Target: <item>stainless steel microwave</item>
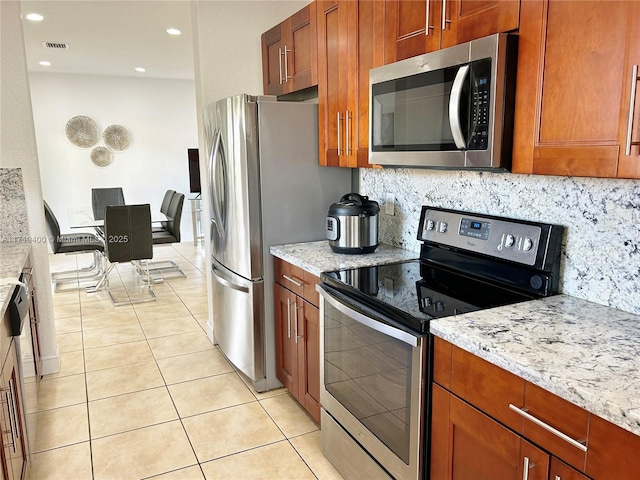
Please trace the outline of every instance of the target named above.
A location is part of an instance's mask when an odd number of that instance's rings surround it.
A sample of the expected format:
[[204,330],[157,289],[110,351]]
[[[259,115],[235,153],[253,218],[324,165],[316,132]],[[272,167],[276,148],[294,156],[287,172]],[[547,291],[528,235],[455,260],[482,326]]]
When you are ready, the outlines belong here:
[[383,166],[404,167],[421,167],[449,169],[509,170],[511,165],[513,130],[513,114],[517,37],[506,34],[496,34],[466,43],[414,57],[370,70],[369,163]]

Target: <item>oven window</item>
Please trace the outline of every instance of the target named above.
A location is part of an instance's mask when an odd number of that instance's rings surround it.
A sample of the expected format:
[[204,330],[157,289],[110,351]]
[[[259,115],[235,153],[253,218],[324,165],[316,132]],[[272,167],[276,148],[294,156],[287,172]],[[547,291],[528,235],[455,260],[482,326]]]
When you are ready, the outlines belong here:
[[419,419],[411,419],[411,374],[412,346],[381,333],[352,319],[325,302],[324,353],[324,377],[325,389],[385,445],[407,464],[409,463],[410,436],[410,425]]

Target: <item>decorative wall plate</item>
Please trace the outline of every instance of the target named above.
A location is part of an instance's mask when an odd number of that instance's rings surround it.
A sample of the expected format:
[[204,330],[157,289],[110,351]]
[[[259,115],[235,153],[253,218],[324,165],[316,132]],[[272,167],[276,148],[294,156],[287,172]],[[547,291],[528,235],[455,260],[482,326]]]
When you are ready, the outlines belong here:
[[111,151],[105,147],[99,146],[92,149],[90,156],[92,162],[96,165],[102,167],[107,166],[112,163],[113,155]]
[[103,133],[103,139],[105,144],[113,151],[121,151],[127,149],[130,144],[130,136],[129,132],[125,127],[118,125],[111,125],[106,127]]
[[68,121],[65,128],[66,135],[70,142],[79,147],[84,148],[89,148],[95,145],[100,139],[100,129],[97,123],[92,118],[85,116],[75,116]]

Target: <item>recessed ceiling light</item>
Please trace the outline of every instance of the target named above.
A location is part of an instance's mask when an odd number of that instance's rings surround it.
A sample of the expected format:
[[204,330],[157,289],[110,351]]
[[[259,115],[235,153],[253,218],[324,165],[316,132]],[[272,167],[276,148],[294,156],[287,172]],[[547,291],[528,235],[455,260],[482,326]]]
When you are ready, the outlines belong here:
[[167,33],[171,35],[181,35],[181,31],[178,29],[174,28],[170,28],[166,30]]
[[146,69],[142,67],[135,67],[134,71],[139,72],[141,73],[146,71]]
[[40,60],[39,65],[44,66],[51,66],[51,62],[47,61],[41,61]]
[[25,18],[28,20],[33,21],[41,21],[45,18],[40,14],[34,13],[28,13]]

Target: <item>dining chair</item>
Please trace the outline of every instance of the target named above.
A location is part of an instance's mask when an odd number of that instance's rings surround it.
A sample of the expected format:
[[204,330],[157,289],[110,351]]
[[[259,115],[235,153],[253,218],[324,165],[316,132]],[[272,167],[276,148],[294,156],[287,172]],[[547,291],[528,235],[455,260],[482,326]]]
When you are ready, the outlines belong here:
[[[168,189],[165,194],[160,208],[160,212],[168,216],[168,212],[172,199],[176,192],[176,190]],[[168,222],[161,222],[161,226],[152,226],[152,232],[161,232],[167,229],[168,225]]]
[[[171,200],[166,214],[168,221],[162,223],[162,227],[156,228],[153,232],[153,245],[180,243],[181,235],[180,231],[181,219],[185,196],[183,193],[175,192]],[[181,276],[186,277],[186,275],[179,266],[172,260],[164,260],[166,261],[154,262],[148,269],[153,272],[176,273]]]
[[92,207],[95,220],[103,220],[104,218],[106,206],[112,206],[125,205],[123,190],[121,187],[112,187],[108,188],[92,188]]
[[[141,261],[153,259],[153,247],[151,227],[151,216],[149,203],[139,205],[105,206],[104,230],[105,254],[109,264],[101,280],[96,287],[86,290],[90,292],[94,292],[102,288],[106,289],[115,306],[127,304],[155,301],[156,297],[151,287],[152,282],[148,269]],[[142,281],[142,290],[148,290],[149,295],[134,298],[128,293],[127,300],[121,301],[116,299],[109,283],[109,275],[117,263],[133,262],[137,271],[143,273],[140,277]]]
[[93,252],[94,256],[94,263],[88,267],[68,271],[52,272],[51,279],[54,284],[54,290],[60,284],[75,282],[79,280],[92,279],[99,279],[103,272],[103,254],[105,246],[101,238],[91,233],[75,233],[61,234],[59,223],[54,213],[45,200],[43,202],[48,239],[54,254],[73,254]]

